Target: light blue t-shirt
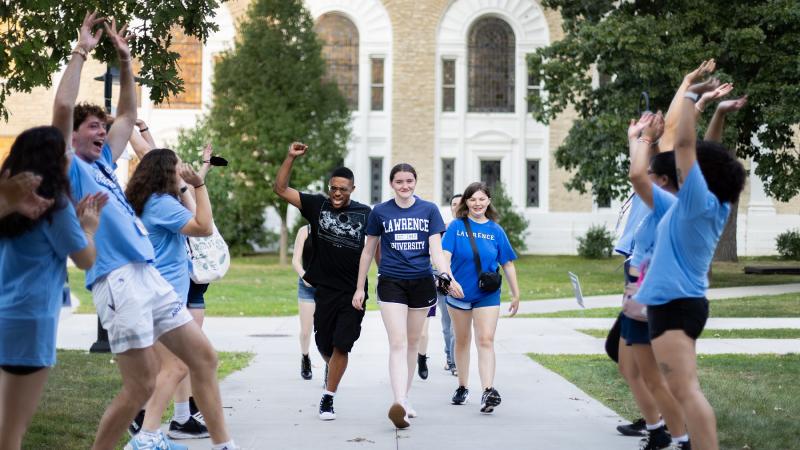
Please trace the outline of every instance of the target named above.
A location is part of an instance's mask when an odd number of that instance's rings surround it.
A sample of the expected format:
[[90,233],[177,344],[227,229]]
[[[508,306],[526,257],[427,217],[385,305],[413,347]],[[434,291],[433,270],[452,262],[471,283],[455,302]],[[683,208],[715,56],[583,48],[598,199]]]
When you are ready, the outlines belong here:
[[639,196],[634,194],[631,200],[631,205],[628,214],[628,218],[622,233],[615,247],[615,251],[627,257],[633,253],[634,247],[634,232],[637,226],[642,220],[649,210]]
[[[464,294],[464,298],[459,300],[472,303],[493,297],[500,297],[500,289],[490,293],[480,290],[478,283],[478,275],[475,266],[471,244],[463,220],[458,219],[452,221],[449,225],[442,242],[443,250],[448,251],[452,254],[450,266],[455,279],[462,287]],[[517,257],[502,227],[491,220],[485,223],[481,224],[469,219],[480,259],[482,272],[494,272],[501,266],[509,261],[515,260]]]
[[51,221],[42,218],[31,230],[17,237],[0,239],[0,310],[0,365],[53,366],[56,361],[56,334],[66,274],[66,259],[68,255],[86,247],[87,243],[72,204],[65,199],[66,207],[54,212]]
[[[656,238],[656,229],[659,222],[676,200],[675,195],[653,184],[652,190],[653,192],[655,210],[651,210],[645,205],[646,211],[648,212],[636,228],[634,232],[634,248],[631,257],[630,265],[637,268],[641,272],[641,267],[642,263],[649,262],[652,257]],[[657,201],[654,197],[660,197]]]
[[[696,162],[689,171],[683,184],[678,192],[677,201],[669,208],[657,227],[657,236],[649,272],[635,298],[640,302],[649,305],[661,305],[680,298],[701,298],[705,296],[708,285],[707,273],[718,241],[727,221],[730,211],[730,203],[720,203],[714,194],[709,191],[698,164]],[[666,197],[660,194],[654,194],[654,210],[665,208],[664,201]]]
[[69,174],[73,198],[77,201],[88,195],[98,192],[105,192],[109,198],[108,202],[102,210],[100,224],[94,239],[97,251],[96,263],[86,272],[86,287],[90,290],[97,279],[120,267],[130,263],[145,262],[152,262],[154,258],[153,248],[143,231],[136,224],[138,220],[133,209],[127,200],[113,172],[115,166],[110,147],[104,143],[100,159],[92,163],[87,163],[75,154],[72,155]]
[[171,284],[180,298],[185,300],[188,296],[189,284],[189,267],[184,235],[179,232],[192,218],[193,214],[174,197],[167,194],[153,194],[146,201],[141,218],[149,233],[149,238],[155,252],[155,265],[163,278]]
[[435,204],[416,197],[413,205],[407,208],[400,208],[393,199],[375,206],[368,219],[366,231],[367,235],[381,237],[381,259],[379,267],[379,275],[400,279],[416,279],[432,275],[431,263],[429,249],[429,236],[445,232],[445,226],[438,208]]

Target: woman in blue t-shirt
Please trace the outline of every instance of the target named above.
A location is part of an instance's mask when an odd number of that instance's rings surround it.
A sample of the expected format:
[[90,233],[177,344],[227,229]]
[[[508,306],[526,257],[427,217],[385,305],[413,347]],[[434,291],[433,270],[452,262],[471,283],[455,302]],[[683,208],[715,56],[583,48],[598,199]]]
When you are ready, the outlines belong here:
[[[187,164],[181,162],[175,152],[169,149],[153,149],[143,156],[126,189],[126,196],[147,229],[149,238],[155,251],[155,266],[164,279],[173,287],[181,304],[185,304],[189,291],[189,259],[186,251],[185,236],[197,237],[210,236],[214,230],[211,206],[203,174],[207,171],[196,172]],[[187,366],[158,341],[154,346],[161,361],[161,367],[157,380],[156,389],[147,404],[141,431],[146,433],[159,431],[162,415],[178,384],[188,373]],[[192,430],[192,437],[208,437],[208,432],[204,425],[193,423],[194,427],[202,430]],[[174,435],[173,430],[187,424],[170,424],[170,435]],[[183,204],[195,204],[195,212],[188,209]],[[188,186],[193,186],[195,195],[193,200]],[[192,416],[188,421],[197,421]]]
[[513,260],[517,257],[502,227],[497,222],[498,214],[491,204],[491,193],[484,183],[476,182],[469,185],[465,190],[453,221],[445,234],[442,245],[450,269],[463,290],[462,298],[447,297],[447,301],[455,335],[455,358],[458,369],[458,387],[452,399],[452,404],[459,405],[465,403],[469,395],[468,386],[471,333],[474,328],[478,359],[479,373],[482,387],[481,412],[490,414],[501,401],[500,393],[494,388],[495,364],[494,339],[500,311],[500,286],[493,290],[487,291],[480,286],[477,262],[468,230],[471,231],[480,261],[480,272],[499,272],[499,266],[503,268],[511,290],[510,315],[515,315],[519,306],[519,289]]
[[100,212],[108,198],[103,194],[87,196],[74,208],[70,198],[70,186],[66,171],[68,163],[65,139],[58,129],[49,126],[28,129],[17,137],[0,171],[12,177],[24,172],[30,172],[41,178],[35,193],[49,205],[36,220],[16,212],[0,219],[0,346],[0,438],[6,448],[20,448],[24,434],[35,412],[49,373],[56,360],[56,333],[66,275],[66,256],[70,257],[79,269],[86,270],[94,264],[96,253],[93,241],[99,222]]
[[[397,428],[409,427],[408,417],[416,417],[416,411],[409,405],[407,397],[413,378],[421,332],[429,309],[436,304],[436,288],[432,274],[431,261],[438,267],[448,267],[441,246],[441,233],[446,229],[437,205],[414,196],[417,179],[416,171],[408,164],[397,164],[390,172],[390,185],[394,192],[394,198],[375,206],[369,217],[366,230],[367,239],[361,256],[357,284],[352,303],[356,309],[363,310],[365,298],[364,288],[368,271],[379,242],[381,246],[377,291],[382,318],[387,332],[390,348],[389,369],[394,401],[389,410],[389,418]],[[457,295],[461,293],[459,285],[453,281],[451,287]],[[439,272],[452,279],[449,269]]]

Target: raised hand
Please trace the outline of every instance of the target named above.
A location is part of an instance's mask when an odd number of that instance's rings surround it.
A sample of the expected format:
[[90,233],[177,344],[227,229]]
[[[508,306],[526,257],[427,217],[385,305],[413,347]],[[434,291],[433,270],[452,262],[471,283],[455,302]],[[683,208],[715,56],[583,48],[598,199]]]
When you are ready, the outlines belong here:
[[294,142],[289,146],[288,156],[295,158],[301,156],[305,154],[308,148],[308,146],[302,143],[298,142]]
[[86,233],[95,234],[99,225],[101,211],[108,201],[108,194],[98,192],[94,194],[84,197],[77,206],[76,211],[81,227]]
[[641,136],[643,131],[655,118],[655,114],[651,112],[644,112],[638,121],[634,119],[631,119],[628,130],[628,136],[629,140],[634,140]]
[[662,112],[658,111],[653,117],[651,121],[647,124],[642,132],[642,137],[646,138],[652,142],[656,141],[660,138],[664,131],[665,124],[664,123],[664,118]]
[[724,83],[712,91],[705,92],[701,97],[704,101],[706,103],[723,97],[729,93],[733,90],[733,83]]
[[127,24],[125,25],[118,31],[117,30],[116,20],[113,19],[110,26],[107,22],[104,25],[110,39],[117,50],[118,56],[120,60],[130,60],[131,55],[128,43],[134,36],[133,34],[127,31]]
[[83,48],[87,53],[92,51],[98,44],[104,30],[100,27],[96,32],[92,33],[92,29],[97,25],[105,21],[105,17],[97,17],[97,11],[95,11],[91,13],[87,12],[83,20],[83,22],[78,32],[78,41],[77,45]]
[[717,107],[717,111],[727,114],[728,113],[735,112],[739,110],[744,107],[747,103],[748,97],[746,95],[737,99],[728,100],[720,102]]
[[35,194],[43,178],[30,172],[22,172],[11,177],[10,173],[7,169],[0,177],[0,196],[4,197],[9,210],[20,214],[32,220],[34,220],[41,216],[45,211],[53,205],[54,200],[50,199],[46,199]]
[[693,84],[710,74],[715,70],[716,63],[713,58],[708,60],[703,61],[698,68],[687,74],[684,79],[688,84]]
[[204,179],[201,175],[194,171],[190,165],[186,163],[180,163],[179,168],[179,174],[182,179],[188,184],[194,187],[197,187],[204,184]]
[[694,84],[690,86],[686,91],[691,92],[698,94],[703,94],[710,91],[713,91],[720,87],[721,83],[717,78],[710,78],[702,82]]

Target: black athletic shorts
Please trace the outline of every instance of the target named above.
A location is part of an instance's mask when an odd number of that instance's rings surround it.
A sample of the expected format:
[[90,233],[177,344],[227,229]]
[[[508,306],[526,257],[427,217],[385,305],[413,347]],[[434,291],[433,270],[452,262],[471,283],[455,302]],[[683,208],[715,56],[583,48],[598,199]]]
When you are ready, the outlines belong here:
[[192,309],[205,309],[205,305],[204,296],[210,284],[199,284],[190,279],[190,285],[187,297],[187,308]]
[[318,285],[315,292],[314,330],[315,336],[315,342],[320,353],[326,356],[332,356],[334,347],[345,352],[350,352],[355,342],[360,337],[361,324],[366,310],[359,311],[352,306],[353,292],[344,292]]
[[32,374],[46,368],[47,367],[41,366],[30,366],[8,365],[1,365],[0,368],[2,370],[17,376],[23,376]]
[[379,276],[377,290],[378,300],[382,302],[398,303],[406,305],[411,309],[426,309],[437,304],[436,289],[433,277],[429,276],[415,279],[399,279],[383,276]]
[[679,298],[662,305],[648,305],[647,310],[650,339],[656,339],[666,331],[676,329],[683,330],[687,336],[695,340],[701,335],[709,316],[709,306],[707,298]]

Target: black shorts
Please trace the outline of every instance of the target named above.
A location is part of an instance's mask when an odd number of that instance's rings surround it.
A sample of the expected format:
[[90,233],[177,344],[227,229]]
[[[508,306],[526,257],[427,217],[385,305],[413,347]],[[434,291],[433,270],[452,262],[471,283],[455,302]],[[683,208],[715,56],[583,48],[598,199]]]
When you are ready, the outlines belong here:
[[633,319],[621,314],[620,321],[621,326],[620,335],[625,341],[627,346],[630,346],[636,344],[641,344],[650,345],[651,341],[650,340],[648,323]]
[[701,335],[709,316],[709,306],[707,298],[679,298],[662,305],[648,305],[647,310],[650,339],[656,339],[666,331],[676,329],[683,330],[687,336],[695,340]]
[[190,279],[190,284],[188,293],[187,298],[187,308],[192,309],[205,309],[205,305],[204,296],[210,284],[198,284]]
[[1,365],[0,369],[14,375],[21,376],[29,375],[37,372],[41,370],[47,368],[43,366],[30,366],[8,365]]
[[326,356],[332,356],[334,347],[344,352],[350,352],[355,342],[360,337],[361,324],[366,310],[359,311],[352,306],[353,292],[345,292],[316,285],[315,297],[314,326],[315,342],[320,353]]
[[406,305],[411,309],[426,309],[436,305],[436,289],[433,277],[429,276],[415,279],[399,279],[382,276],[379,276],[377,290],[378,300],[382,302],[397,303]]

